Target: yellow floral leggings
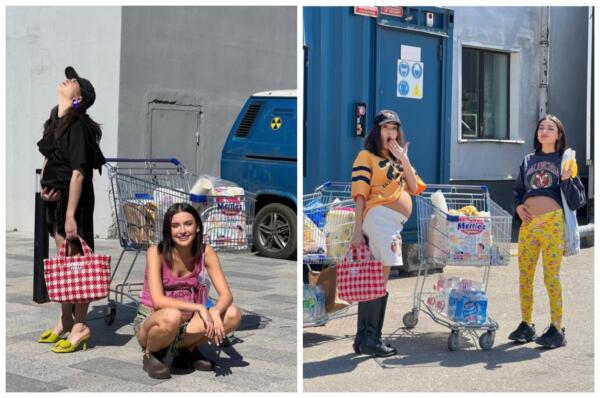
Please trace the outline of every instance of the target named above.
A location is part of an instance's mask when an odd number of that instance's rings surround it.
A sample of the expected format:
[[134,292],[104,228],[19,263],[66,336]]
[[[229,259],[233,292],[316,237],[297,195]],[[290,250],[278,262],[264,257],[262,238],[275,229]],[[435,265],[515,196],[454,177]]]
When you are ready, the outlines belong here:
[[556,328],[560,328],[562,320],[562,291],[560,281],[560,269],[564,248],[564,217],[562,208],[537,216],[528,224],[522,223],[519,233],[518,246],[520,297],[522,320],[530,325],[532,321],[534,276],[540,252],[542,252],[542,257],[544,276],[544,281],[549,297],[552,323]]

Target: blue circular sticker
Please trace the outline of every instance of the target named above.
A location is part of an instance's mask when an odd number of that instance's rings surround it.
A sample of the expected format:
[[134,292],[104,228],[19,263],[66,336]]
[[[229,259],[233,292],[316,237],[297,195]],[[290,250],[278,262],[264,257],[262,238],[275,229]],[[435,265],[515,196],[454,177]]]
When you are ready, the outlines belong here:
[[415,78],[418,79],[421,77],[422,73],[422,68],[421,64],[417,63],[414,63],[412,67],[412,73]]
[[403,77],[404,77],[408,76],[410,68],[408,63],[404,61],[401,61],[398,68],[399,74]]
[[401,96],[407,96],[409,92],[409,85],[406,80],[401,80],[398,86],[398,92],[399,92]]

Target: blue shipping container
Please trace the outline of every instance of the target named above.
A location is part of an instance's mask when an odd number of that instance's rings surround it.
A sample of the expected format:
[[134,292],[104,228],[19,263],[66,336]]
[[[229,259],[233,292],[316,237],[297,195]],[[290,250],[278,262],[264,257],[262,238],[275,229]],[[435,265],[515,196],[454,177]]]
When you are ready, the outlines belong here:
[[[391,7],[397,16],[383,14],[380,6],[377,18],[355,14],[354,7],[304,7],[304,56],[305,60],[304,93],[305,108],[304,123],[304,162],[303,177],[304,193],[310,192],[326,181],[350,181],[353,160],[361,149],[376,112],[381,109],[394,109],[400,117],[406,140],[411,142],[409,154],[412,163],[425,183],[446,183],[449,178],[451,86],[453,13],[450,9],[431,7]],[[406,226],[403,236],[405,242],[416,242],[416,218],[414,213]],[[366,108],[361,134],[357,135],[357,110],[362,107]]]

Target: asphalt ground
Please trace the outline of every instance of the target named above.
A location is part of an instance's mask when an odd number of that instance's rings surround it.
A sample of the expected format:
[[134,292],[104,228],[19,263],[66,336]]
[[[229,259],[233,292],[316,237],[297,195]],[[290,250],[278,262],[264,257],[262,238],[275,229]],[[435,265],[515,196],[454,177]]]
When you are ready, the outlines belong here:
[[[297,388],[297,359],[296,262],[263,258],[249,252],[233,253],[220,253],[221,262],[234,296],[234,301],[243,311],[241,328],[231,337],[231,346],[220,348],[212,346],[202,348],[203,353],[217,362],[216,372],[179,372],[167,380],[150,379],[142,369],[142,352],[130,326],[136,314],[133,306],[118,305],[114,325],[106,326],[103,316],[106,300],[91,303],[88,319],[92,332],[89,350],[66,354],[56,354],[50,351],[51,345],[36,342],[41,331],[53,326],[59,313],[59,305],[54,303],[37,304],[33,302],[33,237],[29,234],[7,232],[6,238],[6,392],[143,392],[147,391],[168,392],[243,392],[250,391],[295,392]],[[121,250],[117,240],[96,240],[96,252],[113,256],[113,270]],[[129,281],[142,282],[145,263],[145,253],[141,254],[133,268]],[[113,282],[121,283],[133,258],[132,253],[127,253]],[[50,255],[56,252],[51,241]]]

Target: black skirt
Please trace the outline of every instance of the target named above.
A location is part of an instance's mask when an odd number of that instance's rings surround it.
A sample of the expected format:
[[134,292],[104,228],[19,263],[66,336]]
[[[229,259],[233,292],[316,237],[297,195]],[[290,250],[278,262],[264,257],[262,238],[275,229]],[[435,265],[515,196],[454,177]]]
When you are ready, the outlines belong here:
[[[86,191],[85,196],[83,191],[75,215],[75,219],[77,226],[78,233],[93,251],[94,249],[93,214],[94,208],[94,196],[92,190],[91,194]],[[54,202],[45,201],[46,213],[46,221],[49,234],[54,237],[54,229],[62,237],[66,237],[65,227],[66,215],[68,203],[68,190],[60,190],[61,195],[59,200]]]

